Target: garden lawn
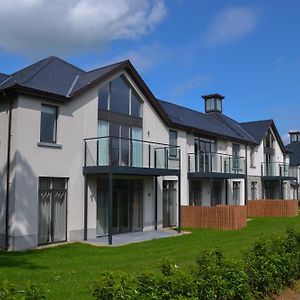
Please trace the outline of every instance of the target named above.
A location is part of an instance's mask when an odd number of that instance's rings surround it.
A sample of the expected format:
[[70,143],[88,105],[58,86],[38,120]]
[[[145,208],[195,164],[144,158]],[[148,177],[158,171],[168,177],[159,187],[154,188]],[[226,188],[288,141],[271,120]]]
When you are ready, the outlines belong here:
[[160,261],[165,258],[169,258],[181,268],[189,268],[194,262],[200,250],[218,248],[222,249],[226,257],[237,260],[241,259],[241,251],[249,246],[259,237],[266,237],[283,235],[288,227],[292,226],[295,230],[300,232],[300,217],[293,218],[257,218],[248,222],[247,228],[237,231],[224,231],[204,229],[192,229],[190,234],[117,247],[99,247],[78,243],[72,243],[44,249],[22,252],[6,252],[0,251],[0,280],[8,279],[17,284],[22,284],[28,281],[35,283],[43,283],[49,291],[49,299],[91,299],[90,288],[97,277],[102,271],[118,270],[129,272],[137,272],[147,269],[156,269]]

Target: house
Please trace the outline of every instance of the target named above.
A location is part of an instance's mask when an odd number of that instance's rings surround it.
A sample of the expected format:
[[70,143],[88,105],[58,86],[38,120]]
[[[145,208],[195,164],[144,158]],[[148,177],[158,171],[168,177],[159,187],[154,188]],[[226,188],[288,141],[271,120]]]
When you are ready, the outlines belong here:
[[205,114],[158,99],[152,93],[131,63],[127,60],[87,72],[56,57],[49,57],[10,75],[0,73],[0,247],[15,250],[32,248],[43,244],[93,239],[99,236],[107,236],[110,245],[114,234],[176,226],[180,232],[182,206],[201,207],[232,206],[244,206],[249,199],[290,197],[290,181],[296,179],[290,176],[288,156],[273,121],[240,123],[223,114],[223,96],[218,94],[203,96]]
[[299,199],[299,192],[300,172],[300,132],[298,131],[291,131],[289,132],[290,138],[290,142],[287,146],[286,144],[286,149],[289,151],[290,163],[293,174],[297,179],[296,183],[294,180],[292,187],[293,195],[294,200],[295,199]]

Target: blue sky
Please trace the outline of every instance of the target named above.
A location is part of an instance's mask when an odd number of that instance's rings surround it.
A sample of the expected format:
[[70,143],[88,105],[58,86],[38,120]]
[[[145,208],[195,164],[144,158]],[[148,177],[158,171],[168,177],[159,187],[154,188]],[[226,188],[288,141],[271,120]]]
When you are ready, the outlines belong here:
[[229,0],[90,0],[53,0],[51,5],[45,0],[0,0],[0,27],[5,29],[0,32],[0,72],[11,73],[39,59],[52,55],[57,55],[87,70],[128,58],[132,61],[150,88],[157,97],[198,110],[203,111],[201,95],[218,92],[224,95],[224,113],[240,121],[256,120],[274,118],[281,135],[286,135],[287,131],[293,129],[300,129],[300,103],[298,93],[300,74],[300,2],[296,0],[233,1]]

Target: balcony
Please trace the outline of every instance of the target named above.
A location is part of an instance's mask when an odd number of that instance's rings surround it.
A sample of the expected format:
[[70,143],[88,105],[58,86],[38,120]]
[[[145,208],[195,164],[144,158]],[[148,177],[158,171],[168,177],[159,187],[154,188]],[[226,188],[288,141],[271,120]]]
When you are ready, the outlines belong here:
[[263,162],[261,166],[261,173],[263,177],[283,177],[293,179],[297,178],[297,169],[292,167],[288,164],[286,164],[282,162]]
[[84,166],[83,170],[85,174],[98,173],[109,173],[147,175],[159,176],[166,175],[178,175],[180,171],[180,147],[166,144],[142,140],[109,136],[104,137],[90,138],[84,140],[85,144],[85,151]]
[[240,175],[246,175],[246,162],[244,157],[240,157],[219,153],[201,152],[196,153],[188,153],[188,169],[190,174],[198,174],[198,176],[203,177],[207,175],[211,175],[213,174],[217,177],[241,177]]

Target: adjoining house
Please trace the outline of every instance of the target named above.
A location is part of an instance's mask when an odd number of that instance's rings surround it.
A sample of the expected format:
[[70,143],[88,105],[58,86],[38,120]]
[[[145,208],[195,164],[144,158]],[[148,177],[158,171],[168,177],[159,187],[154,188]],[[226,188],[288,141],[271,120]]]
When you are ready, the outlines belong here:
[[49,243],[92,239],[106,235],[110,244],[114,234],[155,229],[165,227],[176,227],[180,232],[182,207],[243,207],[249,199],[270,198],[291,199],[290,181],[298,181],[290,173],[288,156],[273,121],[240,123],[223,114],[223,96],[218,94],[204,96],[205,114],[164,101],[156,99],[141,77],[128,60],[87,72],[56,57],[49,57],[11,75],[0,74],[0,247],[14,250],[26,249]]
[[287,146],[286,144],[286,148],[289,152],[290,162],[290,167],[292,170],[294,176],[297,177],[297,181],[294,181],[292,184],[293,198],[295,199],[299,199],[299,192],[300,172],[300,131],[291,131],[289,132],[290,138],[290,142]]

